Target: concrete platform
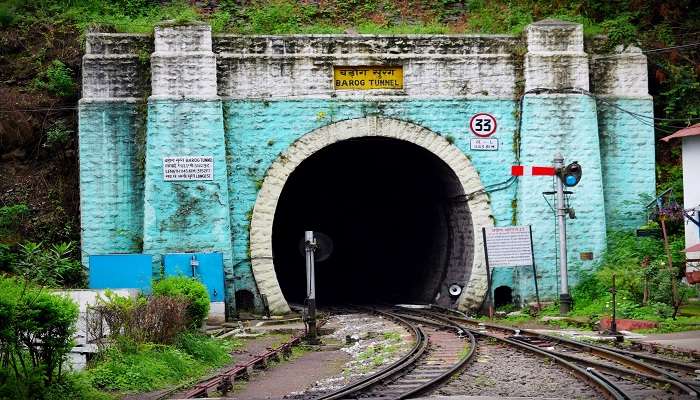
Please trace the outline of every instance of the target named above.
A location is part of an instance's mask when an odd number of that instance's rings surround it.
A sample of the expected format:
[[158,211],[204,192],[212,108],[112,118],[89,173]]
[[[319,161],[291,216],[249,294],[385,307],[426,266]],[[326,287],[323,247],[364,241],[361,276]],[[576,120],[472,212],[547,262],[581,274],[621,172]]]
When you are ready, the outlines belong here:
[[700,330],[694,330],[696,331],[691,331],[663,334],[655,334],[647,335],[641,338],[636,338],[631,340],[644,344],[652,344],[664,347],[672,348],[681,351],[700,353]]

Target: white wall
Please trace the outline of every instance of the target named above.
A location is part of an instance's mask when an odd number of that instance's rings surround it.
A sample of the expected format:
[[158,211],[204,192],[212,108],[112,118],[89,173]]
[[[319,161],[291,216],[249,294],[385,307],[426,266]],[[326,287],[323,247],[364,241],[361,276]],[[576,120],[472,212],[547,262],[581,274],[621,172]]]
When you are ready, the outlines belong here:
[[[700,136],[688,137],[683,139],[682,149],[683,167],[684,205],[684,209],[696,208],[700,209]],[[697,225],[690,221],[686,220],[685,233],[686,248],[694,245],[700,242],[700,233]],[[687,253],[687,258],[700,259],[700,252]],[[696,219],[700,216],[700,210],[694,214]]]

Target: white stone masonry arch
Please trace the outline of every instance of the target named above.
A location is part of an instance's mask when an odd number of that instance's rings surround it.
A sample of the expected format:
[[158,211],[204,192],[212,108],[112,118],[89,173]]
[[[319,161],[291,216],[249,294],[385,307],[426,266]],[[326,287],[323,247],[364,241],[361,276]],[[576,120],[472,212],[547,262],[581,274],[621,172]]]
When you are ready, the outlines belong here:
[[[252,269],[260,294],[267,297],[270,311],[275,314],[282,314],[290,311],[277,279],[272,256],[273,252],[272,239],[275,210],[285,184],[291,173],[305,160],[318,151],[334,143],[349,139],[375,136],[398,139],[412,143],[426,149],[439,158],[453,171],[460,183],[465,194],[474,193],[483,188],[478,172],[464,153],[441,136],[421,126],[408,122],[395,119],[379,117],[367,117],[341,121],[313,130],[297,140],[276,159],[268,170],[256,200],[250,226],[250,249]],[[488,197],[483,191],[468,197],[468,203],[474,232],[473,263],[469,280],[466,282],[458,303],[460,309],[465,310],[479,307],[487,290],[486,270],[481,231],[481,227],[493,225]]]

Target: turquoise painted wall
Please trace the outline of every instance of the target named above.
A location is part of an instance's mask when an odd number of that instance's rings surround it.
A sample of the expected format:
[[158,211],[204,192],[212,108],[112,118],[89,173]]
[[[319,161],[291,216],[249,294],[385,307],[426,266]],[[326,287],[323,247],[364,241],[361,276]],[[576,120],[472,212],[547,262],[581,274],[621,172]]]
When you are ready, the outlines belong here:
[[[579,271],[592,268],[596,259],[602,254],[606,245],[606,222],[605,209],[599,205],[604,203],[601,159],[595,101],[587,96],[575,94],[554,95],[526,95],[523,102],[521,160],[523,165],[551,165],[556,152],[561,152],[567,164],[577,160],[582,167],[583,175],[580,183],[571,189],[570,204],[576,211],[577,219],[567,219],[569,279],[570,285],[576,284]],[[535,260],[538,270],[541,295],[559,294],[557,260],[557,232],[554,213],[543,196],[543,191],[554,191],[554,177],[522,177],[518,186],[518,224],[532,225]],[[534,292],[533,279],[524,279],[517,289],[519,297],[529,300]],[[511,270],[503,269],[494,274],[495,288],[502,280],[507,281]],[[592,252],[595,260],[589,261],[581,259],[581,252]],[[554,196],[547,196],[551,206],[555,205]],[[525,276],[528,271],[521,271]]]
[[[636,229],[647,221],[644,207],[653,197],[655,193],[655,141],[653,123],[653,103],[651,98],[647,99],[609,99],[598,103],[598,125],[602,155],[602,161],[605,172],[603,176],[606,216],[609,229]],[[638,114],[644,117],[635,117],[614,107],[614,105]]]
[[80,197],[82,236],[82,260],[84,265],[88,265],[88,255],[112,253],[139,253],[142,248],[143,219],[143,148],[137,138],[141,131],[141,144],[143,140],[144,110],[141,103],[114,101],[80,101],[79,108]]
[[[453,139],[456,146],[469,155],[485,186],[508,180],[515,157],[513,148],[516,101],[492,99],[363,101],[306,99],[278,101],[234,101],[150,100],[148,104],[148,142],[143,163],[144,150],[137,145],[144,110],[135,102],[83,102],[80,106],[81,198],[84,255],[143,251],[153,255],[182,251],[221,251],[224,255],[228,302],[233,307],[233,290],[246,289],[258,294],[249,261],[248,242],[249,221],[261,182],[273,161],[297,139],[315,129],[345,119],[377,115],[410,121]],[[555,152],[561,151],[567,163],[576,160],[583,166],[583,180],[572,190],[571,203],[579,218],[568,221],[570,284],[575,284],[579,270],[592,268],[595,261],[580,260],[581,252],[592,252],[597,260],[605,248],[606,228],[633,227],[643,219],[638,194],[654,192],[653,130],[630,116],[579,94],[563,95],[529,95],[524,98],[521,135],[521,162],[525,165],[550,165]],[[554,215],[541,193],[553,189],[553,179],[544,177],[524,177],[507,189],[489,194],[496,225],[510,225],[514,211],[512,203],[517,196],[517,224],[532,224],[541,296],[552,298],[558,293]],[[213,155],[215,168],[213,181],[163,182],[162,157],[181,155]],[[470,151],[468,119],[478,112],[491,112],[498,120],[499,151]],[[532,300],[534,291],[531,266],[494,270],[493,287],[505,285],[515,288],[515,296],[521,300]],[[652,112],[651,100],[616,100],[617,105],[649,116]],[[154,257],[156,274],[160,269],[160,257]],[[263,308],[256,295],[257,309]],[[149,186],[144,187],[143,173]]]
[[[232,270],[231,234],[230,227],[226,151],[221,101],[169,100],[158,100],[150,99],[148,105],[148,120],[147,124],[148,138],[146,149],[146,184],[144,196],[144,252],[155,255],[161,255],[169,252],[210,251],[222,252],[226,271]],[[171,156],[214,156],[214,179],[210,181],[164,181],[163,176],[163,158]],[[154,257],[154,273],[160,274],[160,257]]]
[[[380,101],[301,100],[297,101],[225,101],[224,108],[229,169],[229,193],[231,213],[234,273],[236,280],[236,289],[246,289],[258,294],[248,258],[249,221],[261,182],[273,161],[298,138],[315,129],[345,119],[358,118],[374,114],[409,121],[432,130],[438,134],[454,138],[454,144],[468,155],[479,172],[483,184],[488,185],[505,181],[510,177],[510,166],[514,162],[513,139],[515,128],[514,112],[517,104],[511,100],[434,100],[412,101]],[[469,139],[473,137],[468,128],[469,118],[479,112],[489,112],[497,118],[498,129],[494,136],[499,139],[500,147],[498,151],[470,151]],[[510,225],[512,216],[511,203],[515,195],[515,184],[506,190],[492,193],[490,197],[495,220],[498,225]]]

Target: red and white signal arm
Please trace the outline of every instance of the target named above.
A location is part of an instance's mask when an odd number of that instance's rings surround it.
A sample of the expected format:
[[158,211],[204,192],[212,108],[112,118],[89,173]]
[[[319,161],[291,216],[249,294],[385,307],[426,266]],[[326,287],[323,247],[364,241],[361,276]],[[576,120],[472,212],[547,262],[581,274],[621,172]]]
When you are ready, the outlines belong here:
[[492,135],[496,132],[497,127],[497,123],[496,119],[493,115],[486,113],[477,113],[470,119],[469,126],[473,134],[479,137],[488,137]]

